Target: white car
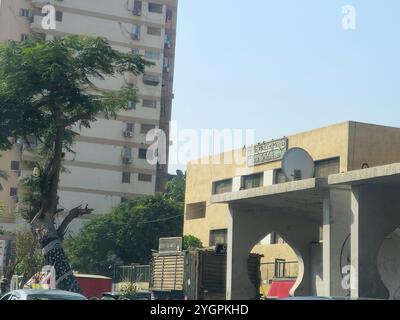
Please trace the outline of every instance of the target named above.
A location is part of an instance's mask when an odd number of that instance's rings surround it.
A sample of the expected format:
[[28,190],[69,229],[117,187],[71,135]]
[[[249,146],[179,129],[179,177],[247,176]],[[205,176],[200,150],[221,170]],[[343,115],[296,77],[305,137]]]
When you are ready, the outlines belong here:
[[60,290],[38,289],[28,289],[24,290],[17,290],[9,292],[0,298],[0,300],[87,300],[87,298],[80,294]]

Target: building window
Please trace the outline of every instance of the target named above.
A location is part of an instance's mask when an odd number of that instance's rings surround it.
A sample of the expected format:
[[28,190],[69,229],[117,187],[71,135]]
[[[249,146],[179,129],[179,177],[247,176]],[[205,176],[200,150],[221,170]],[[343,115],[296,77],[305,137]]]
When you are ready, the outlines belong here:
[[144,74],[143,77],[143,83],[147,85],[156,86],[158,86],[160,83],[160,77],[155,75]]
[[171,21],[172,19],[173,13],[171,9],[167,9],[166,14],[166,21]]
[[163,67],[166,71],[168,69],[170,65],[169,64],[169,59],[168,57],[164,57],[163,66]]
[[163,5],[155,3],[151,3],[151,1],[148,5],[148,11],[150,12],[162,14],[163,12]]
[[143,107],[150,108],[156,108],[157,106],[157,100],[143,99],[142,104]]
[[164,46],[167,48],[171,48],[171,42],[168,34],[165,34],[164,39]]
[[156,60],[160,60],[161,54],[159,51],[145,50],[144,56],[149,59]]
[[20,11],[19,15],[22,17],[24,17],[29,18],[33,16],[32,11],[28,9],[21,8]]
[[134,3],[133,14],[139,16],[142,14],[142,1],[140,0],[134,0]]
[[144,182],[152,182],[152,175],[144,174],[139,174],[138,176],[138,180]]
[[277,233],[276,232],[272,232],[270,235],[270,239],[271,239],[270,243],[273,244],[284,244],[285,242],[281,236]]
[[340,158],[331,158],[333,159],[329,159],[315,162],[315,177],[327,177],[332,174],[335,174],[339,173],[340,169]]
[[139,25],[133,25],[132,28],[131,39],[134,40],[140,40],[141,26]]
[[11,188],[10,189],[10,197],[16,197],[17,195],[18,189],[13,187]]
[[279,184],[287,182],[286,176],[285,175],[282,170],[283,169],[279,169],[275,170],[275,180],[274,178],[275,184]]
[[162,29],[157,27],[152,27],[148,26],[147,29],[147,33],[148,35],[161,36]]
[[20,169],[20,162],[18,161],[11,161],[11,166],[10,166],[12,171],[19,171]]
[[209,245],[211,246],[215,246],[218,244],[227,244],[227,229],[221,229],[219,230],[211,230],[210,233]]
[[129,132],[133,133],[134,131],[134,123],[126,123],[126,131]]
[[140,49],[138,48],[132,48],[131,51],[132,54],[136,55],[140,55]]
[[127,104],[127,109],[130,110],[135,109],[136,107],[136,102],[131,100],[129,100]]
[[139,148],[139,159],[143,159],[146,160],[147,158],[147,149],[145,149],[141,148],[140,150]]
[[59,11],[56,11],[56,21],[61,22],[63,21],[63,12]]
[[123,164],[131,164],[132,162],[132,148],[128,147],[124,147],[122,153],[122,160]]
[[129,172],[123,172],[122,175],[122,183],[125,184],[130,184],[131,180],[131,173]]
[[146,134],[151,130],[155,129],[156,128],[155,125],[147,124],[141,124],[141,132],[142,134]]
[[263,173],[258,173],[260,174],[256,174],[245,176],[242,177],[241,185],[241,189],[249,189],[261,187],[263,184]]
[[225,193],[232,192],[232,179],[228,179],[226,180],[218,181],[213,183],[213,194],[221,194]]
[[27,34],[21,34],[21,41],[24,41],[28,39],[29,35]]
[[198,203],[188,204],[186,207],[186,220],[191,220],[205,218],[206,214],[206,202],[202,202]]

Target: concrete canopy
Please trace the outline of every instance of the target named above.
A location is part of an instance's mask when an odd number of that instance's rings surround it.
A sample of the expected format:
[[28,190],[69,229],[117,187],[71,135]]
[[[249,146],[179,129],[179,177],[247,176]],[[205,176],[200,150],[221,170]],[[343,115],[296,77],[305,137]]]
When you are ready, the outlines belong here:
[[[318,226],[323,226],[323,292],[327,295],[349,295],[353,297],[378,298],[386,298],[390,296],[382,282],[378,270],[377,256],[384,238],[400,225],[400,198],[397,194],[400,190],[400,162],[388,165],[331,175],[326,178],[316,178],[290,182],[211,196],[212,203],[229,203],[230,213],[230,222],[228,230],[228,252],[227,299],[250,297],[254,293],[246,276],[241,277],[237,275],[245,273],[246,253],[259,238],[263,230],[282,231],[283,238],[293,247],[299,259],[299,276],[292,293],[297,295],[315,295],[315,276],[311,271],[313,262],[309,252],[309,245],[318,241]],[[347,288],[343,286],[342,254],[346,241],[351,248],[351,287]],[[352,237],[348,243],[349,233]]]
[[400,187],[400,163],[393,164],[382,166],[358,170],[346,172],[346,173],[335,174],[328,176],[328,186],[347,185],[353,186],[370,184],[371,185],[391,187]]
[[212,196],[211,202],[216,203],[227,203],[233,205],[240,205],[252,207],[260,207],[272,210],[276,210],[303,214],[310,218],[318,221],[322,221],[322,210],[324,193],[327,189],[327,178],[313,178],[304,180],[290,182],[268,186]]

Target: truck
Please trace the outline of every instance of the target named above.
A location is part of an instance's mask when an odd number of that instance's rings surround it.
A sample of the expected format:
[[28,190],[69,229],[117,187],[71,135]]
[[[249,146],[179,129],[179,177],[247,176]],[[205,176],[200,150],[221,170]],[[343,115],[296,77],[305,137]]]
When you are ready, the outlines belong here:
[[[219,253],[213,249],[196,249],[178,252],[154,253],[151,264],[150,289],[154,294],[156,299],[165,300],[179,300],[183,299],[192,300],[226,300],[226,275],[227,257],[226,253]],[[261,256],[257,254],[250,254],[248,264],[249,276],[256,289],[259,289],[261,280],[260,273],[260,266]]]

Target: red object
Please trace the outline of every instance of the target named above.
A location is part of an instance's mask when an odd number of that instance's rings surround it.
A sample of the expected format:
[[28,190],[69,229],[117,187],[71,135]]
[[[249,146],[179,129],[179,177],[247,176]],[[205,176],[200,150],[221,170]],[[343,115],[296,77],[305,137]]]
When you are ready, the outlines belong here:
[[289,297],[289,292],[295,283],[295,280],[284,280],[280,281],[278,280],[273,280],[269,291],[268,293],[268,297],[281,298],[285,298]]
[[74,274],[83,292],[83,295],[88,298],[95,298],[93,297],[101,298],[103,293],[112,291],[112,279],[107,277],[95,275],[79,274]]

